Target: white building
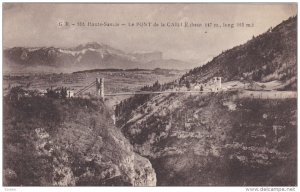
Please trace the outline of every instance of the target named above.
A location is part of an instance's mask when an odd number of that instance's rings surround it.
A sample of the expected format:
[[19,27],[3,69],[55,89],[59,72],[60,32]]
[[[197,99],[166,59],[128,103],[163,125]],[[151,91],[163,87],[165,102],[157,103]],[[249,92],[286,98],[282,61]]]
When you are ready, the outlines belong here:
[[74,91],[73,90],[69,90],[67,91],[68,95],[67,95],[69,98],[74,97]]
[[208,91],[217,92],[222,90],[222,84],[221,79],[223,78],[219,77],[213,77],[212,79],[205,83],[195,83],[197,84],[193,85],[193,89],[197,91]]

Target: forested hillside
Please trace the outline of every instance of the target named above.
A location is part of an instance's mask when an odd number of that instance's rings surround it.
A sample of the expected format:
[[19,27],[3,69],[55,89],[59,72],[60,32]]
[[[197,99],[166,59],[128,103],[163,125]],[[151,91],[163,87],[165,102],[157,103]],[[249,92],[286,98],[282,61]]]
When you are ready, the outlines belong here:
[[179,81],[183,83],[187,81],[192,83],[197,82],[205,82],[215,76],[220,76],[224,82],[233,80],[267,82],[275,80],[279,80],[287,83],[286,90],[296,90],[296,76],[297,70],[296,66],[297,58],[297,15],[283,22],[277,26],[258,36],[254,37],[245,44],[237,46],[222,53],[203,66],[193,69],[188,73],[183,76]]

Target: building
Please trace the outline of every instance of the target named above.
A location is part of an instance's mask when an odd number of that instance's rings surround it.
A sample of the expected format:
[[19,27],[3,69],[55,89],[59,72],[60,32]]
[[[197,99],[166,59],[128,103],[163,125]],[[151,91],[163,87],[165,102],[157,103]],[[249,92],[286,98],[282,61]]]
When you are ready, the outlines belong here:
[[197,83],[192,86],[193,88],[193,90],[198,91],[206,91],[217,92],[222,90],[222,84],[221,79],[223,78],[219,77],[213,77],[212,79],[205,83]]
[[74,91],[73,90],[69,90],[67,91],[68,95],[69,98],[74,97]]

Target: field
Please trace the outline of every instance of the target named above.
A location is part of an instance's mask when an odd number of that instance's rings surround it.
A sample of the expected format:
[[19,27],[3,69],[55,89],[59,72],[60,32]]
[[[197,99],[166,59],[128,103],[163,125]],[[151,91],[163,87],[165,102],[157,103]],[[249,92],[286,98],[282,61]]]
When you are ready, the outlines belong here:
[[[112,71],[84,72],[76,73],[44,74],[4,75],[3,81],[4,89],[4,95],[6,95],[11,87],[20,86],[26,89],[31,90],[36,90],[43,91],[47,89],[47,88],[66,87],[75,93],[84,87],[94,82],[96,78],[104,78],[104,82],[105,94],[112,93],[122,92],[137,91],[142,87],[146,85],[151,85],[158,80],[161,83],[165,83],[179,78],[185,71],[159,70],[148,70],[116,71],[112,70]],[[84,93],[86,94],[95,94],[96,88],[92,87]],[[117,98],[108,98],[109,101],[121,100],[129,96],[120,96]]]

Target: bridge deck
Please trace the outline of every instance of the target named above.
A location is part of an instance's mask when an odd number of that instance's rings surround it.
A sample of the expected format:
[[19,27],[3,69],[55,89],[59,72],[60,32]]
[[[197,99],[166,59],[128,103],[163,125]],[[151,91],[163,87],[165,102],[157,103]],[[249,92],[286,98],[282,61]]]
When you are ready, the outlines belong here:
[[[295,91],[256,91],[244,90],[238,94],[241,97],[263,98],[271,98],[269,99],[276,98],[297,98],[297,92]],[[105,96],[115,96],[130,95],[134,95],[153,94],[161,94],[180,93],[215,93],[218,91],[153,91],[155,92],[147,91],[139,91],[135,92],[127,92],[113,93],[105,94]],[[227,92],[238,91],[233,89],[234,90],[221,90]]]
[[213,91],[153,91],[155,92],[147,91],[139,91],[137,92],[128,92],[112,93],[106,94],[103,96],[111,96],[128,95],[134,95],[151,94],[161,94],[178,93],[204,93],[215,92]]

